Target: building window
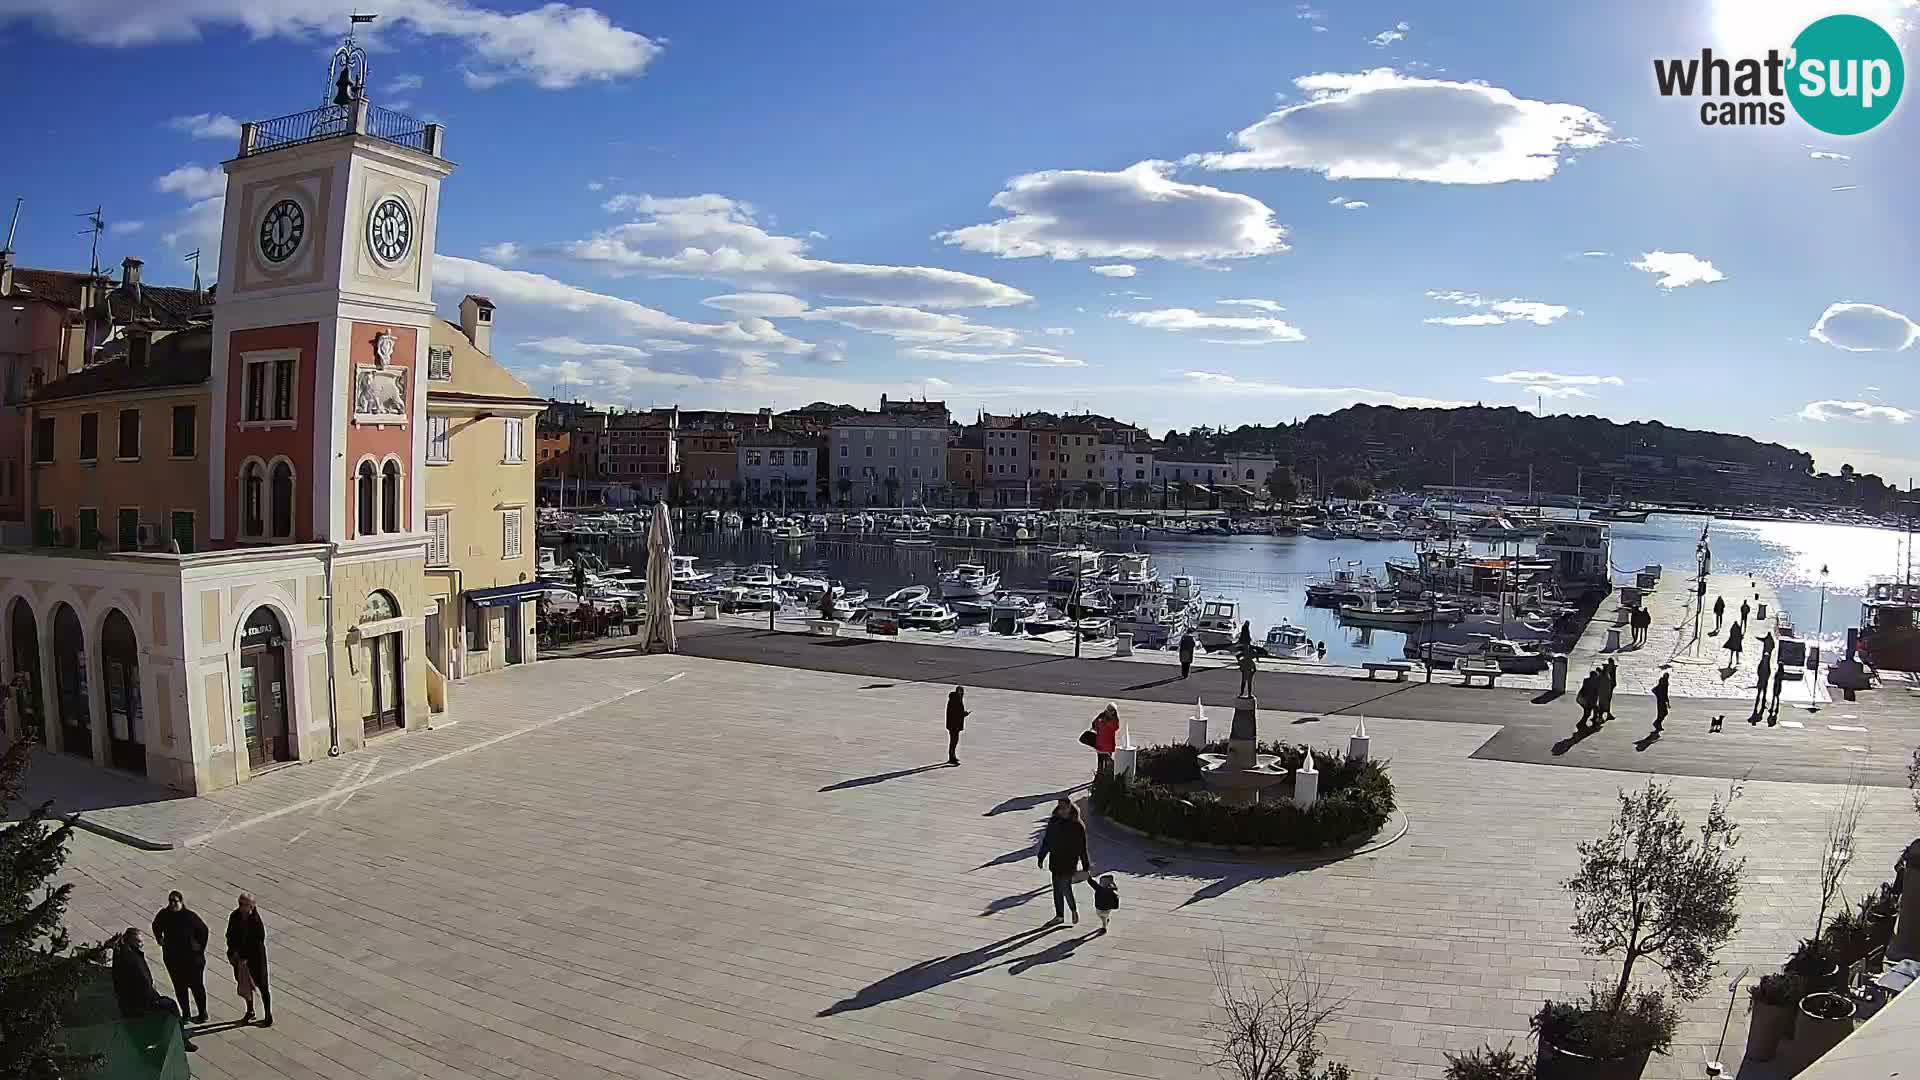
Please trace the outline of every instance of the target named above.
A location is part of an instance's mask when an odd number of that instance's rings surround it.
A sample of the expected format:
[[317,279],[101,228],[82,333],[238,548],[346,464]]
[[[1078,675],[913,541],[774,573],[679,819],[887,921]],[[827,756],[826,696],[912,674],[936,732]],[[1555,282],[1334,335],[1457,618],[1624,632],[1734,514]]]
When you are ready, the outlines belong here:
[[294,386],[296,358],[285,355],[267,355],[257,358],[247,357],[245,364],[242,416],[243,422],[261,423],[290,422],[294,417]]
[[897,467],[891,466],[887,466],[887,477],[890,479],[898,479]]
[[79,461],[90,462],[97,460],[98,426],[99,417],[97,413],[83,413],[80,418],[80,432]]
[[273,466],[270,483],[272,533],[276,538],[291,539],[294,531],[294,492],[293,473],[289,462],[281,461]]
[[36,417],[33,442],[34,455],[33,459],[35,463],[50,463],[54,461],[55,421],[53,417]]
[[850,478],[851,473],[850,466],[843,466],[845,465],[839,467],[839,476],[844,479]]
[[450,418],[445,416],[429,416],[427,422],[428,439],[426,461],[430,463],[447,463],[451,461],[450,444]]
[[170,536],[181,554],[191,554],[195,549],[195,516],[193,511],[173,511],[170,516]]
[[768,451],[768,461],[770,465],[785,465],[785,450],[775,449]]
[[428,379],[435,381],[447,381],[451,379],[452,349],[446,346],[430,346],[428,353]]
[[920,478],[920,472],[919,467],[916,466],[911,469],[911,478],[917,480]]
[[524,423],[520,418],[510,417],[504,421],[505,439],[504,462],[510,464],[524,463],[523,446]]
[[843,443],[839,448],[841,457],[844,458],[849,456],[849,447]]
[[804,449],[797,449],[793,451],[793,464],[798,465],[804,465],[808,464],[808,451]]
[[871,444],[864,447],[865,457],[870,458],[874,457],[873,452],[874,448]]
[[370,461],[363,461],[357,471],[356,497],[357,509],[357,534],[363,536],[375,535],[378,531],[375,516],[377,510],[379,481],[377,467]]
[[897,458],[898,454],[898,447],[889,446],[889,458]]
[[241,534],[245,537],[260,537],[265,535],[265,479],[260,462],[248,462],[243,468],[241,475],[241,488],[242,510]]
[[98,510],[93,508],[83,508],[78,511],[76,537],[77,547],[88,551],[97,548],[99,543]]
[[118,421],[118,444],[117,457],[122,460],[139,460],[140,454],[141,414],[139,409],[124,409],[119,412]]
[[382,531],[389,533],[398,533],[403,530],[400,522],[401,510],[401,473],[399,463],[390,459],[385,465],[383,471],[382,498]]
[[35,545],[48,546],[54,544],[57,536],[57,520],[55,511],[48,508],[41,508],[36,510],[35,517]]
[[197,412],[195,405],[180,405],[172,407],[172,456],[178,458],[191,458],[196,454],[197,434],[196,428]]
[[756,467],[762,464],[761,452],[757,449],[748,449],[745,451],[746,463],[749,467]]
[[522,553],[521,532],[521,509],[516,508],[501,511],[502,532],[502,559],[519,559]]
[[425,518],[429,541],[426,559],[426,565],[430,567],[446,567],[449,563],[450,514],[447,511],[429,512]]
[[135,508],[121,508],[118,513],[119,549],[125,551],[138,550],[139,526],[139,510]]

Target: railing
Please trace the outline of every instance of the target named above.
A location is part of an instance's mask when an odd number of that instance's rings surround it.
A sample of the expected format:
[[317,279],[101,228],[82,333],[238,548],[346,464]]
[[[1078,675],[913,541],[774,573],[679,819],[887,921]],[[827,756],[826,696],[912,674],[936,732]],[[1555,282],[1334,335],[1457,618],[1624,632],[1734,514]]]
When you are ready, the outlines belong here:
[[265,121],[243,125],[241,156],[249,156],[329,138],[359,133],[425,153],[437,154],[433,126],[398,112],[362,102],[346,105],[329,105]]

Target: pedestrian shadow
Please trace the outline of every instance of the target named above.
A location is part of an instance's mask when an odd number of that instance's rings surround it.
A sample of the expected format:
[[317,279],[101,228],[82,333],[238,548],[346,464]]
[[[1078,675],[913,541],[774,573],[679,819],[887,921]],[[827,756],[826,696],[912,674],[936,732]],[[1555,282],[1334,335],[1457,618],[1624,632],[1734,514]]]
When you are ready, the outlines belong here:
[[1056,929],[1052,926],[1042,926],[1021,931],[968,952],[929,959],[889,975],[820,1011],[815,1015],[825,1017],[870,1008],[935,988],[987,969],[999,958]]
[[1563,756],[1575,746],[1586,739],[1599,732],[1602,725],[1595,723],[1583,728],[1576,728],[1572,734],[1552,745],[1551,752],[1554,756]]
[[1723,682],[1732,678],[1739,670],[1737,665],[1724,666],[1719,669],[1719,674]]
[[1566,695],[1564,690],[1555,690],[1549,689],[1537,695],[1531,699],[1532,703],[1537,705],[1550,703]]
[[1029,842],[1023,846],[998,856],[972,869],[976,870],[1013,863],[1029,859],[1037,859],[1038,843],[1047,826],[1044,821],[1035,826],[1031,832]]
[[1061,961],[1071,956],[1079,946],[1097,936],[1097,931],[1091,930],[1078,937],[1060,941],[1038,952],[1021,957],[1008,965],[1008,974],[1019,975],[1032,968]]
[[237,1028],[253,1026],[253,1022],[240,1020],[221,1022],[193,1026],[189,1028],[189,1034],[196,1037],[219,1033]]
[[1181,681],[1182,677],[1176,674],[1167,678],[1136,684],[1122,688],[1123,693],[1155,688]]
[[1197,890],[1178,906],[1182,908],[1221,897],[1243,885],[1258,879],[1281,876],[1273,873],[1257,873],[1242,871],[1220,877]]
[[939,762],[914,768],[897,770],[843,781],[820,788],[819,791],[823,793],[871,785],[947,767],[947,763]]
[[[978,917],[989,917],[1026,904],[1036,899],[1042,894],[1051,890],[1051,883],[1023,893],[1014,894],[991,901]],[[1022,857],[1031,856],[1031,849],[1018,853]]]
[[1318,722],[1323,718],[1319,716],[1303,716],[1291,722],[1291,725],[1297,726]]
[[1000,803],[986,812],[982,816],[995,816],[1003,813],[1027,810],[1066,797],[1079,790],[1089,786],[1089,782],[1082,782],[1062,790],[1010,798]]
[[1651,731],[1646,735],[1634,743],[1636,752],[1644,752],[1661,739],[1662,733]]
[[891,683],[877,682],[862,685],[857,689],[864,690],[873,690],[894,688],[897,684]]

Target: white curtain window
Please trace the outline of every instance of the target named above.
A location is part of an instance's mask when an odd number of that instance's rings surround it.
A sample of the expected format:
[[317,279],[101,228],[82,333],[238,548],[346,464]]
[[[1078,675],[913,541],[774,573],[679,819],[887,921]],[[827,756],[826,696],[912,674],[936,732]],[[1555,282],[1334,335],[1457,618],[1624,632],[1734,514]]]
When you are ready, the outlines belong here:
[[431,567],[443,567],[449,565],[450,513],[445,511],[427,513],[426,520],[429,542],[426,564]]
[[504,461],[508,463],[523,463],[523,420],[509,417],[504,422],[505,426]]
[[445,463],[451,461],[450,444],[450,418],[445,416],[428,416],[428,433],[427,461],[431,463]]
[[520,558],[522,552],[521,535],[521,509],[502,510],[502,559]]

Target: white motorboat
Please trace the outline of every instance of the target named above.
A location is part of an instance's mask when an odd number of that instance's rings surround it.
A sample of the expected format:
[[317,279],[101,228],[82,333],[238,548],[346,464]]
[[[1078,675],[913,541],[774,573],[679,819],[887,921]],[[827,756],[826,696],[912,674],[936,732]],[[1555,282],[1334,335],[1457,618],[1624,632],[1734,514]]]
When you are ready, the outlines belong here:
[[1219,598],[1202,602],[1200,614],[1194,621],[1193,629],[1198,642],[1203,649],[1227,648],[1233,645],[1241,629],[1240,608],[1237,600],[1229,598]]
[[989,611],[990,626],[997,632],[1012,633],[1027,619],[1039,611],[1041,607],[1027,596],[1017,593],[1003,592],[994,598]]
[[1312,655],[1315,651],[1315,643],[1305,629],[1285,622],[1269,629],[1264,642],[1264,649],[1268,656],[1280,657]]
[[696,556],[687,555],[672,555],[671,583],[674,588],[694,587],[712,580],[713,574],[695,569]]
[[1037,636],[1049,633],[1071,631],[1074,621],[1063,612],[1049,604],[1037,609],[1030,615],[1020,621],[1020,627],[1026,634]]
[[958,598],[943,601],[958,615],[963,618],[989,618],[994,602],[990,597],[976,596],[969,598]]
[[1101,553],[1095,550],[1086,548],[1077,548],[1054,553],[1051,557],[1045,586],[1051,594],[1065,595],[1072,592],[1076,586],[1098,579]]
[[710,527],[718,527],[723,519],[719,510],[709,509],[701,514],[701,519],[703,523]]
[[869,514],[863,512],[851,515],[845,519],[844,524],[847,529],[861,531],[871,530],[874,526],[874,518]]
[[1337,606],[1344,604],[1361,602],[1363,597],[1377,597],[1380,593],[1388,591],[1370,571],[1354,569],[1360,565],[1357,561],[1349,561],[1344,569],[1335,561],[1327,578],[1309,584],[1305,590],[1309,606]]
[[1463,616],[1462,609],[1456,604],[1431,603],[1427,604],[1381,604],[1375,599],[1376,594],[1368,592],[1361,595],[1359,602],[1341,605],[1338,610],[1343,623],[1351,625],[1395,627],[1437,622],[1458,622]]
[[723,528],[732,529],[738,529],[744,527],[744,519],[737,511],[729,510],[721,515],[720,523]]
[[759,588],[773,588],[782,584],[785,579],[781,572],[771,564],[754,564],[743,571],[733,580],[736,585]]
[[919,548],[926,548],[934,546],[934,541],[928,538],[916,536],[900,536],[893,539],[893,544],[898,547]]
[[1112,621],[1114,631],[1131,634],[1134,644],[1143,648],[1162,648],[1176,640],[1186,631],[1193,613],[1193,605],[1187,603],[1173,604],[1163,591],[1156,591],[1140,598],[1129,607],[1113,612]]
[[807,520],[807,527],[813,531],[824,531],[828,529],[829,525],[829,520],[826,514],[815,513],[809,516]]
[[912,585],[895,591],[877,603],[868,606],[895,611],[904,611],[916,605],[930,602],[931,589],[924,585]]
[[829,586],[837,601],[854,605],[865,605],[869,598],[869,591],[864,588],[849,590],[841,583],[836,581]]
[[781,582],[779,587],[807,599],[816,599],[830,588],[829,582],[823,578],[804,575],[790,575]]
[[774,525],[770,532],[771,538],[777,541],[794,542],[800,542],[811,538],[811,533],[799,523],[791,521],[784,521]]
[[782,605],[776,593],[770,588],[735,585],[724,588],[719,592],[721,607],[726,611],[767,610],[778,610]]
[[1430,657],[1436,661],[1450,660],[1456,663],[1462,660],[1497,663],[1502,672],[1521,674],[1539,673],[1549,666],[1549,656],[1541,642],[1521,641],[1475,634],[1471,644],[1441,641],[1426,643],[1416,642],[1410,637],[1404,653],[1411,658],[1422,659]]
[[1159,578],[1151,556],[1144,553],[1120,553],[1101,556],[1101,582],[1106,591],[1118,601],[1138,597],[1159,586]]
[[999,588],[1000,574],[980,564],[964,563],[955,566],[940,578],[940,589],[943,599],[968,599],[991,595]]
[[913,605],[900,615],[899,623],[904,628],[944,631],[952,630],[958,625],[958,616],[943,604],[935,602],[926,602]]

